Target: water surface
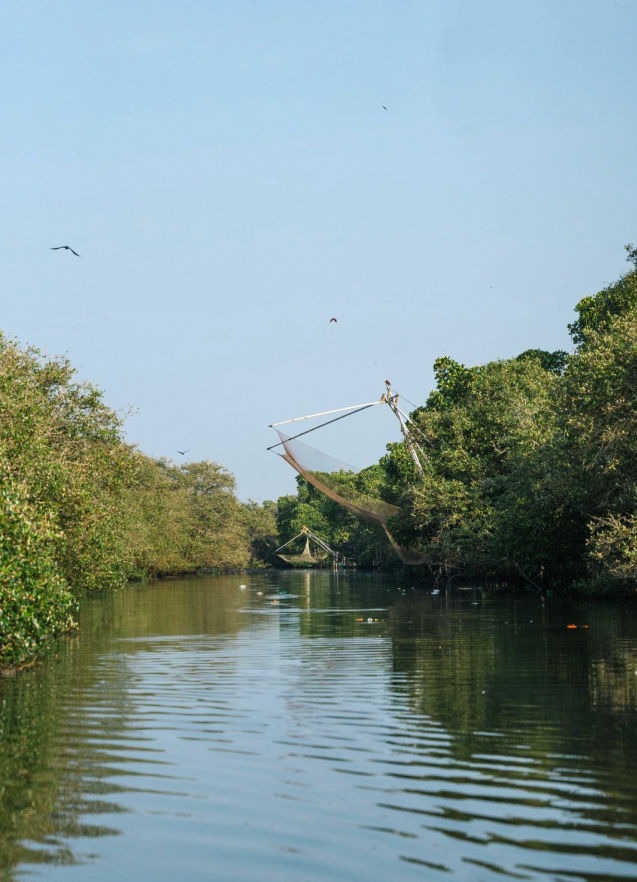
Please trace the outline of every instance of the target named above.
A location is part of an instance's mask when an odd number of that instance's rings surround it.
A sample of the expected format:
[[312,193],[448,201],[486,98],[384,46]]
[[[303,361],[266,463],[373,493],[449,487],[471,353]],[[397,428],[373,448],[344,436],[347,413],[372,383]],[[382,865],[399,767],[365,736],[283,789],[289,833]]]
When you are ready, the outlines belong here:
[[637,610],[626,604],[563,605],[534,597],[488,598],[470,591],[433,595],[400,578],[293,571],[259,576],[210,577],[133,587],[121,594],[89,598],[83,605],[80,634],[61,642],[50,660],[19,677],[0,681],[0,880],[101,880],[296,882],[418,880],[634,880],[637,876]]

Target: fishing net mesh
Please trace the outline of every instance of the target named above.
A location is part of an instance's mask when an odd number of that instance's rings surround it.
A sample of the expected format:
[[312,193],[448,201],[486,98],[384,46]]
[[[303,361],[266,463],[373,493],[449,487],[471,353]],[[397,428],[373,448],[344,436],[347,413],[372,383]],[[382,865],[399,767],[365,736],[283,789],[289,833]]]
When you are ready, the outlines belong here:
[[355,485],[355,471],[345,464],[277,430],[284,452],[279,454],[292,467],[309,483],[330,498],[363,519],[381,526],[400,559],[406,564],[415,565],[426,563],[427,557],[420,552],[400,546],[393,537],[388,527],[388,520],[399,513],[400,507],[360,491]]
[[305,565],[324,561],[327,557],[327,552],[321,551],[313,551],[310,547],[310,543],[309,538],[306,538],[305,546],[302,552],[297,554],[278,554],[278,557],[290,564],[300,564]]

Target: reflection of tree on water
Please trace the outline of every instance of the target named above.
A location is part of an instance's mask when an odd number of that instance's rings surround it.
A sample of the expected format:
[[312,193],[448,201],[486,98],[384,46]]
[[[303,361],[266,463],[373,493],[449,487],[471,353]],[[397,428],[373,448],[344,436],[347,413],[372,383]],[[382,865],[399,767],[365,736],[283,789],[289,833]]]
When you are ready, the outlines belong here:
[[[129,656],[148,649],[152,644],[143,642],[142,635],[171,635],[231,634],[245,626],[236,597],[237,577],[231,576],[131,586],[125,593],[94,595],[83,601],[80,632],[59,642],[56,657],[16,677],[0,679],[0,874],[22,862],[73,864],[80,859],[60,838],[109,835],[119,832],[107,826],[83,822],[79,818],[123,811],[108,797],[119,789],[100,780],[113,771],[105,752],[109,737],[119,738],[135,718],[134,671],[128,663]],[[95,794],[85,799],[87,773],[101,781]],[[114,654],[109,651],[113,641],[135,638],[125,644],[128,652]],[[97,732],[105,747],[101,750],[96,747],[91,732]],[[99,660],[103,653],[109,658],[106,667]],[[93,695],[95,701],[88,707],[85,701]],[[227,602],[223,592],[229,593],[233,602]]]
[[[303,594],[305,601],[299,624],[301,634],[306,637],[321,636],[344,638],[377,636],[385,633],[387,587],[391,585],[391,576],[359,572],[323,571],[303,574],[304,582]],[[369,630],[372,623],[376,626],[373,631]]]
[[[412,595],[391,606],[388,624],[392,636],[395,672],[409,675],[398,682],[414,710],[441,723],[452,736],[449,747],[453,756],[466,760],[493,747],[493,734],[502,739],[500,753],[522,750],[547,769],[562,763],[562,757],[592,756],[599,767],[605,790],[626,792],[626,772],[637,764],[637,741],[634,736],[637,713],[637,651],[632,631],[633,615],[626,623],[618,607],[582,606],[579,613],[511,599],[491,609],[448,598],[416,597]],[[578,618],[586,627],[568,628],[569,618]],[[637,821],[634,789],[630,784],[630,797],[633,801],[633,820]],[[631,637],[622,648],[621,633]]]
[[608,657],[596,659],[592,661],[590,673],[590,694],[593,707],[601,709],[611,709],[617,712],[634,712],[637,706],[637,649],[627,647],[614,649]]
[[[68,771],[67,763],[74,764],[78,758],[60,755],[58,735],[69,723],[68,695],[75,689],[90,686],[78,653],[79,638],[73,637],[62,643],[59,661],[35,669],[13,679],[0,683],[0,871],[7,871],[20,862],[53,862],[57,864],[71,864],[77,861],[70,849],[60,842],[59,836],[106,835],[118,832],[104,826],[79,823],[80,815],[116,809],[104,800],[92,798],[89,802],[81,796],[79,779]],[[113,717],[102,720],[102,725],[119,727],[122,721],[117,719],[117,708],[113,706]],[[127,703],[123,693],[120,701]]]

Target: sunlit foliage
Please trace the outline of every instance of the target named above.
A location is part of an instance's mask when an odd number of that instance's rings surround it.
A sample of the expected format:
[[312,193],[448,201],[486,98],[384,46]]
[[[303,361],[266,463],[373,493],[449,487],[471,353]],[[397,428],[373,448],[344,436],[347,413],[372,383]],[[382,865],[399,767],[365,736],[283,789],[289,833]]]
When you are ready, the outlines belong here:
[[234,569],[260,565],[269,548],[275,546],[274,511],[252,503],[245,505],[236,499],[234,479],[224,468],[210,461],[179,466],[147,457],[123,442],[121,421],[104,403],[101,392],[89,384],[76,382],[74,370],[65,358],[48,358],[34,348],[24,348],[0,334],[0,664],[19,663],[30,658],[47,638],[72,627],[76,601],[84,591],[120,588],[131,578],[194,572],[206,569]]

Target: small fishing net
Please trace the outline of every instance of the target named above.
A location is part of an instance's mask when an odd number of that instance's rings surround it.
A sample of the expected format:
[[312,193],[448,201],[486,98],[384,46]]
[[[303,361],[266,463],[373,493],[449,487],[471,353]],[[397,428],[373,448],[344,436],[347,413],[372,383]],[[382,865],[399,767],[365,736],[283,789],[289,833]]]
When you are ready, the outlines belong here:
[[303,552],[296,554],[278,554],[279,558],[292,565],[309,565],[322,562],[328,557],[327,552],[323,551],[313,551],[310,547],[310,540],[307,536]]

